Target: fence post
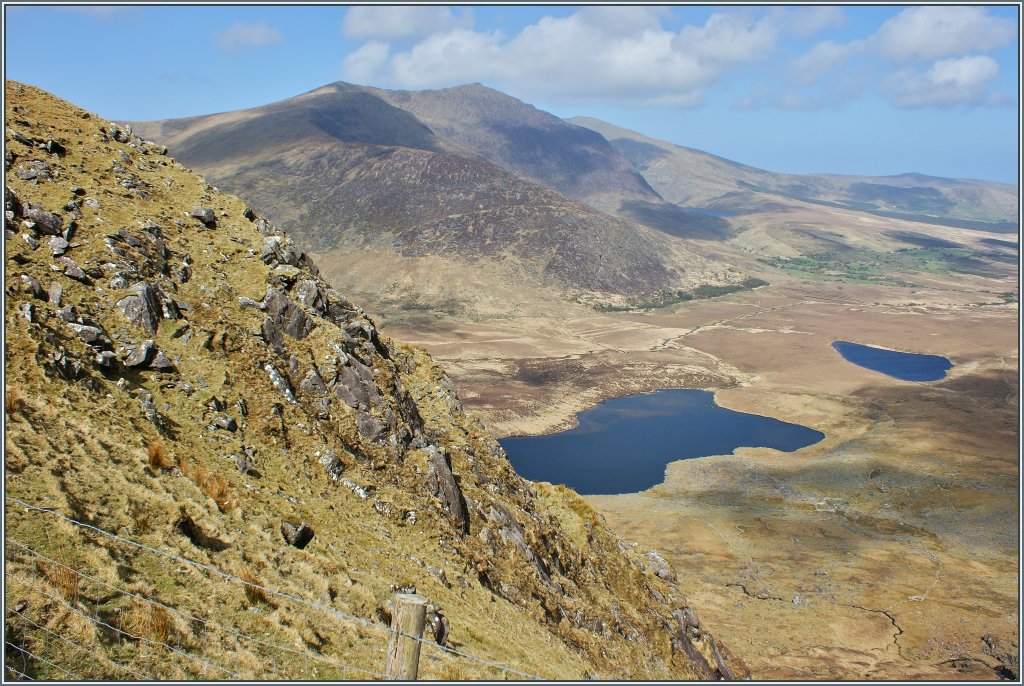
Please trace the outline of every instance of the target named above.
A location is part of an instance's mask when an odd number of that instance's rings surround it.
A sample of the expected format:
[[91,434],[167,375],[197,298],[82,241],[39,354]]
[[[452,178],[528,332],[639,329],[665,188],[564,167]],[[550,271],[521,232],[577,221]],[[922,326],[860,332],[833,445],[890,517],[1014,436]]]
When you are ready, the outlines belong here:
[[396,594],[391,624],[391,636],[388,644],[385,677],[391,680],[415,680],[417,676],[419,658],[421,645],[420,640],[424,629],[427,599],[418,594]]

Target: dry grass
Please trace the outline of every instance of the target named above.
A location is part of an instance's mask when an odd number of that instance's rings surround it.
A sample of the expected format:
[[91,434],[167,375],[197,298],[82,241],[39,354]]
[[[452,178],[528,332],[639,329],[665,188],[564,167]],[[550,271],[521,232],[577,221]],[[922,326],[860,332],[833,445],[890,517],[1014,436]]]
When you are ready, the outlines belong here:
[[246,585],[244,589],[245,594],[250,603],[254,605],[258,603],[270,604],[270,600],[266,591],[262,588],[263,584],[261,580],[251,572],[247,570],[243,570],[238,576]]
[[160,643],[167,643],[173,633],[173,620],[169,611],[157,605],[139,600],[133,600],[131,605],[127,611],[122,614],[121,630],[131,635]]
[[77,602],[79,595],[79,574],[69,567],[66,558],[61,554],[57,554],[53,563],[38,561],[37,566],[40,572],[49,583],[71,604]]
[[147,442],[146,446],[147,450],[148,463],[153,469],[165,470],[171,468],[173,462],[168,459],[162,442],[156,441],[151,443]]
[[189,478],[200,487],[203,492],[214,500],[219,510],[223,513],[229,511],[234,505],[227,480],[223,476],[210,473],[202,463],[196,463],[190,467],[179,456],[178,464],[182,474]]
[[5,400],[5,411],[8,416],[15,416],[24,406],[24,399],[22,396],[20,391],[15,387],[9,387],[6,389]]

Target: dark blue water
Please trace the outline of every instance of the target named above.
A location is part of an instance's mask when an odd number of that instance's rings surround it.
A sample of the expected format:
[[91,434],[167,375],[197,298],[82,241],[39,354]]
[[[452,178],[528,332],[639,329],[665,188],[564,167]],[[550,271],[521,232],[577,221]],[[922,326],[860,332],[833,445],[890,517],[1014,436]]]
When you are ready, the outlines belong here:
[[952,363],[946,358],[941,356],[907,353],[842,341],[836,341],[832,345],[844,359],[861,367],[882,373],[898,379],[917,382],[938,380],[944,378],[946,371],[952,367]]
[[632,493],[647,489],[663,481],[666,464],[676,460],[731,453],[737,447],[767,447],[789,452],[816,443],[824,438],[824,434],[806,427],[756,415],[737,412],[716,406],[712,392],[692,390],[663,390],[610,400],[577,415],[580,425],[572,430],[544,436],[507,438],[500,441],[517,472],[527,479],[566,485],[585,495]]

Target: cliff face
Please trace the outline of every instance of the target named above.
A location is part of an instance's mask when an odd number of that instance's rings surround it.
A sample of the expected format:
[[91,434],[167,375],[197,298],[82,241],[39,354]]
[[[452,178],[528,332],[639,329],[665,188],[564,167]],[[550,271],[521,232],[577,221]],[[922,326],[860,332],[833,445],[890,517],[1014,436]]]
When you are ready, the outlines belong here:
[[[302,678],[292,667],[312,658],[380,672],[384,648],[377,633],[339,616],[386,624],[392,591],[414,587],[442,609],[450,625],[449,646],[545,678],[709,678],[744,675],[743,666],[705,632],[660,558],[626,549],[587,505],[567,489],[525,481],[515,474],[497,443],[463,412],[453,385],[427,354],[381,335],[370,318],[324,282],[311,261],[241,200],[218,191],[168,157],[163,149],[31,86],[6,83],[5,231],[7,604],[21,608],[6,628],[24,658],[17,671],[46,677],[54,663],[74,678],[126,678],[116,665],[153,678],[195,678],[210,674],[193,663],[234,658],[230,673],[243,678]],[[176,646],[175,652],[105,633],[146,601],[174,610],[158,644]],[[228,583],[205,570],[173,564],[144,550],[24,507],[22,503],[48,508],[72,519],[286,594],[274,597]],[[501,673],[481,663],[438,652],[424,662],[422,675],[437,678],[493,678]],[[206,618],[264,643],[215,640],[185,616]],[[54,651],[41,632],[74,637],[86,654]],[[76,569],[74,594],[53,570]],[[272,658],[265,645],[288,646],[293,652]],[[153,636],[151,622],[131,635]]]

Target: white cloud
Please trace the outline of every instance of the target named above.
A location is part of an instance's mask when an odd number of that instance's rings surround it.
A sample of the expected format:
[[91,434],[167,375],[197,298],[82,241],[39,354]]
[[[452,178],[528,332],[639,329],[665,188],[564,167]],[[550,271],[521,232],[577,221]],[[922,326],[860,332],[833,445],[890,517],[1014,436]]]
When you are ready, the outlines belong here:
[[216,38],[216,47],[224,53],[235,54],[247,50],[263,47],[271,44],[282,43],[284,39],[281,33],[276,29],[264,22],[251,24],[245,23],[235,23],[219,33]]
[[812,36],[828,28],[841,25],[846,22],[846,13],[839,7],[830,6],[828,7],[806,7],[776,8],[769,16],[774,25],[782,32],[802,37]]
[[827,40],[818,43],[808,52],[790,62],[791,67],[795,81],[801,85],[816,83],[828,74],[833,73],[856,53],[860,46],[857,42],[844,45]]
[[408,88],[440,87],[472,82],[485,82],[504,89],[552,100],[594,101],[600,99],[655,106],[694,107],[702,102],[702,91],[734,66],[766,59],[774,51],[779,31],[768,17],[757,19],[748,14],[713,14],[703,26],[685,26],[679,33],[662,29],[665,8],[621,7],[586,7],[566,17],[545,16],[513,36],[462,27],[432,33],[410,47],[396,52],[381,43],[365,45],[343,61],[344,77],[357,82]]
[[910,68],[900,70],[887,79],[884,89],[895,105],[906,108],[939,107],[949,107],[959,105],[994,104],[995,98],[987,92],[989,84],[998,75],[998,65],[991,57],[979,55],[938,60],[925,72]]
[[884,23],[872,39],[883,56],[896,62],[929,61],[944,57],[976,51],[989,51],[1010,43],[1017,35],[1016,23],[1011,19],[992,16],[982,7],[945,6],[908,8]]
[[741,14],[716,14],[710,16],[703,27],[687,26],[683,28],[673,42],[673,47],[681,52],[688,53],[708,62],[723,65],[731,65],[755,61],[768,56],[774,49],[779,32],[772,21],[764,19],[757,21]]
[[457,16],[449,7],[427,6],[359,6],[348,9],[342,22],[341,29],[342,35],[348,38],[364,39],[389,40],[422,36],[457,28],[469,28],[473,22],[471,10],[464,10]]

